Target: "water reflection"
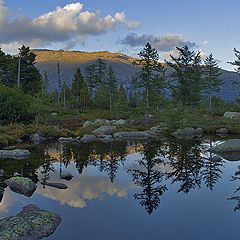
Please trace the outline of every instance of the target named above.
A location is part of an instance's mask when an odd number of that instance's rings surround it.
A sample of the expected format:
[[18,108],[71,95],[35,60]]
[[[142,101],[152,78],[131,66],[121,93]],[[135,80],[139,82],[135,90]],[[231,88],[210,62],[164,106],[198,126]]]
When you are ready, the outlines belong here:
[[159,157],[164,153],[161,149],[161,142],[148,142],[143,144],[141,153],[142,157],[138,161],[139,166],[143,169],[133,169],[127,170],[132,174],[132,178],[134,183],[141,188],[141,191],[134,194],[135,199],[139,201],[142,206],[144,206],[148,214],[151,214],[153,210],[157,208],[160,202],[160,197],[167,189],[166,185],[162,183],[164,175],[160,170],[155,167],[160,164],[164,161]]
[[[171,185],[177,186],[177,192],[186,194],[195,189],[201,188],[203,185],[213,192],[214,187],[221,178],[223,173],[224,160],[206,150],[214,143],[210,140],[204,141],[200,139],[188,140],[171,139],[156,141],[149,141],[142,143],[119,142],[107,143],[75,144],[68,144],[64,145],[57,143],[51,143],[37,147],[29,147],[33,155],[28,159],[23,161],[11,160],[0,160],[0,203],[2,200],[7,186],[4,181],[13,176],[18,175],[32,179],[35,183],[46,182],[54,182],[63,181],[62,174],[70,171],[74,176],[67,184],[69,189],[62,191],[38,184],[37,193],[50,199],[54,200],[72,207],[83,208],[87,206],[87,201],[95,199],[104,199],[104,195],[111,196],[116,196],[120,198],[125,198],[131,192],[138,203],[150,214],[159,207],[161,196],[167,192]],[[131,161],[131,153],[138,152],[137,159]],[[233,199],[238,201],[238,205],[235,209],[240,209],[240,197],[234,197]],[[121,182],[118,178],[121,169],[121,178],[126,182]],[[235,174],[235,180],[240,178],[238,174]],[[123,167],[126,163],[129,166]]]

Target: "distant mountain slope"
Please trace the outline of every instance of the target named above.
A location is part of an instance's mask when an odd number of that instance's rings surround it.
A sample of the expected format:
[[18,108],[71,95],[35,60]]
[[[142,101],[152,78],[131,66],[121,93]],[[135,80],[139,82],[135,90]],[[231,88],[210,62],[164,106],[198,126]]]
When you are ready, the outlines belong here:
[[[49,89],[53,91],[56,89],[57,77],[57,62],[60,62],[61,76],[62,81],[66,81],[66,83],[70,86],[72,81],[73,75],[77,67],[80,67],[84,74],[85,67],[89,64],[95,63],[97,59],[101,58],[103,60],[108,64],[111,64],[114,71],[118,78],[118,82],[124,84],[127,88],[131,86],[130,85],[131,76],[136,72],[138,68],[132,64],[134,60],[134,58],[128,56],[120,53],[113,53],[105,51],[103,52],[92,52],[70,51],[65,51],[61,50],[57,51],[53,50],[33,50],[37,56],[36,65],[42,74],[45,70],[47,72],[49,79]],[[218,96],[224,99],[229,101],[234,100],[239,97],[240,89],[240,85],[238,86],[232,84],[232,81],[240,81],[240,77],[237,73],[224,70],[222,76],[223,81],[223,85],[221,90]]]

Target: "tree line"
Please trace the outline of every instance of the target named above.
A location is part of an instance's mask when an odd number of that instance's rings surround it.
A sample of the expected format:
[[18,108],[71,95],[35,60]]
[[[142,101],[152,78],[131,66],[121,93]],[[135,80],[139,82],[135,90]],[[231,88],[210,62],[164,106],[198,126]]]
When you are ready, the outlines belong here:
[[[222,83],[221,76],[222,72],[218,64],[212,53],[203,60],[202,60],[200,51],[195,52],[186,46],[176,48],[178,54],[174,55],[170,55],[170,60],[165,60],[164,64],[159,61],[159,54],[156,49],[152,47],[148,42],[138,55],[139,57],[133,64],[138,66],[138,70],[129,81],[131,87],[127,89],[123,84],[119,84],[119,80],[113,70],[112,66],[107,64],[104,60],[98,59],[95,64],[90,64],[84,69],[77,68],[72,80],[72,86],[67,85],[66,81],[61,76],[61,65],[56,62],[57,82],[55,92],[51,94],[48,90],[49,79],[46,70],[42,76],[35,65],[36,61],[36,56],[29,47],[22,46],[19,50],[19,56],[6,55],[0,48],[0,83],[5,86],[12,88],[18,87],[22,93],[27,94],[31,96],[39,101],[44,102],[42,98],[48,99],[65,108],[73,108],[78,110],[87,109],[99,109],[108,110],[116,113],[117,117],[122,117],[126,111],[132,108],[140,108],[149,118],[150,112],[162,109],[162,102],[166,99],[170,99],[174,103],[192,107],[198,106],[202,99],[208,98],[210,113],[213,107],[213,103],[212,99],[221,88]],[[236,68],[239,73],[240,63],[240,54],[238,50],[234,49],[237,60],[229,63],[238,67]]]

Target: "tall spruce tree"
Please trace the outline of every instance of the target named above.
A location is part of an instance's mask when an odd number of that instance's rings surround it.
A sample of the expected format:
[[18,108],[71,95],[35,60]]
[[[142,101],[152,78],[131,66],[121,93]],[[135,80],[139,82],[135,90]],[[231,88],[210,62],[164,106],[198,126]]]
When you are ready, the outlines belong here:
[[183,48],[177,47],[178,55],[177,57],[170,55],[172,61],[165,61],[172,69],[171,78],[168,82],[168,86],[172,96],[176,101],[181,101],[183,105],[194,105],[198,103],[200,99],[203,86],[202,81],[201,55],[199,50],[196,54],[193,50],[192,52],[186,45]]
[[38,70],[35,66],[36,56],[30,49],[30,47],[27,47],[23,45],[19,50],[20,54],[20,62],[21,64],[19,68],[19,75],[20,85],[23,91],[30,94],[35,95],[38,93],[42,90],[42,77]]
[[107,79],[107,83],[109,95],[109,109],[111,112],[112,108],[112,107],[114,103],[115,98],[116,100],[117,86],[117,82],[116,75],[115,75],[113,70],[111,66],[109,66],[108,71]]
[[133,79],[133,84],[138,88],[144,91],[146,101],[147,117],[149,120],[150,108],[150,92],[151,90],[151,94],[159,94],[162,89],[163,90],[165,77],[164,76],[164,70],[163,66],[159,61],[159,54],[158,54],[156,49],[152,47],[150,43],[147,43],[144,48],[138,55],[141,58],[135,63],[141,67],[141,69],[138,73],[133,76],[132,81]]
[[113,106],[114,112],[116,113],[116,117],[119,118],[124,117],[124,116],[128,110],[129,107],[128,100],[127,96],[126,91],[123,85],[121,84],[118,90],[117,97],[117,98]]
[[85,69],[85,79],[86,79],[89,90],[89,93],[91,98],[95,95],[96,79],[96,65],[94,64],[89,64],[91,65],[87,65],[87,67]]
[[235,60],[233,61],[235,62],[229,62],[230,64],[236,67],[236,69],[234,70],[238,71],[236,72],[240,74],[240,51],[238,51],[235,47],[234,49],[234,53],[237,59]]
[[212,109],[212,100],[213,94],[220,91],[220,86],[221,88],[222,81],[220,78],[220,77],[222,73],[218,65],[218,62],[213,58],[213,54],[212,53],[208,56],[207,56],[204,62],[204,91],[208,94],[209,100],[209,110],[211,113]]
[[78,106],[81,107],[86,108],[89,102],[89,96],[87,84],[81,71],[78,67],[75,73],[73,78],[72,89],[72,94],[75,96],[78,103]]

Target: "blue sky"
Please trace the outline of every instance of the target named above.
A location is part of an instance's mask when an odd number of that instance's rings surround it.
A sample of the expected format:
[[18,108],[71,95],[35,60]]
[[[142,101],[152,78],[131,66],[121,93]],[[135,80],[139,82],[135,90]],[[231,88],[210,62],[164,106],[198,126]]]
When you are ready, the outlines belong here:
[[[145,40],[149,40],[158,49],[162,59],[168,57],[170,53],[174,54],[175,45],[181,46],[186,43],[196,50],[201,49],[203,56],[212,52],[216,58],[220,61],[220,66],[226,69],[234,69],[226,62],[234,60],[233,47],[240,48],[240,42],[238,20],[240,5],[240,1],[234,0],[211,1],[207,0],[198,1],[190,0],[170,0],[166,1],[158,0],[101,0],[89,0],[78,1],[73,0],[69,1],[65,0],[23,0],[19,1],[13,0],[0,0],[0,44],[5,51],[13,52],[18,44],[26,43],[38,48],[71,49],[87,51],[97,51],[101,50],[118,51],[134,56],[142,47]],[[1,15],[5,16],[5,24],[1,24],[4,20],[1,20]],[[66,17],[62,18],[65,11],[68,11]],[[69,4],[73,4],[70,7],[63,9],[66,5],[70,6]],[[81,20],[77,20],[81,14]],[[58,5],[60,10],[56,11]],[[62,24],[61,19],[66,23]],[[106,16],[110,15],[111,19]],[[52,13],[50,17],[48,13]]]

